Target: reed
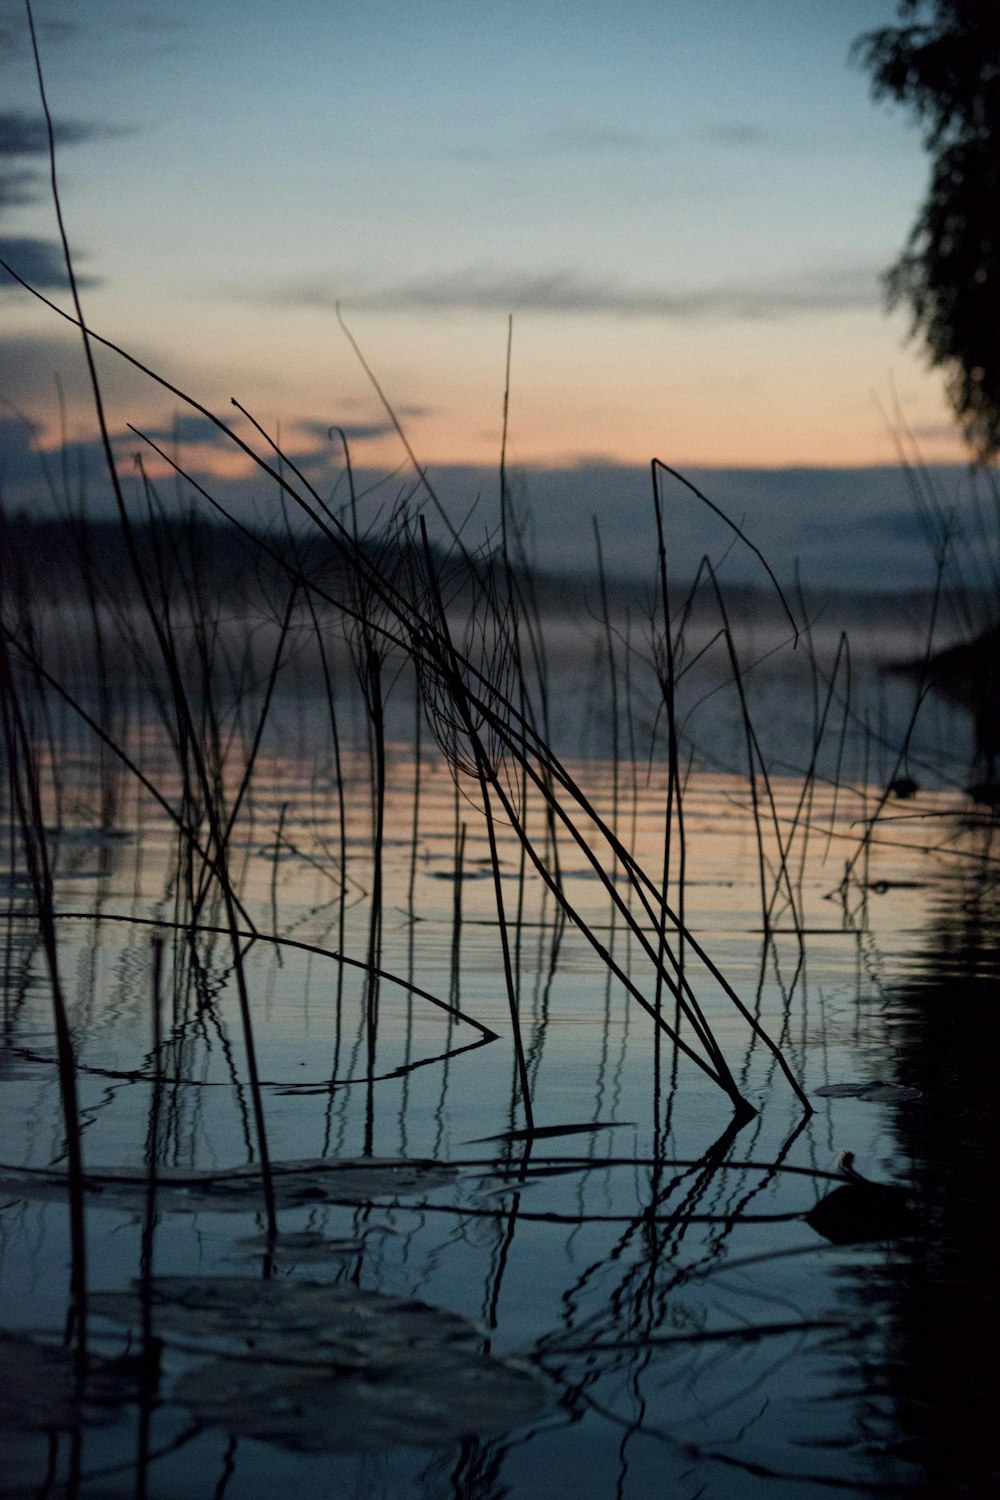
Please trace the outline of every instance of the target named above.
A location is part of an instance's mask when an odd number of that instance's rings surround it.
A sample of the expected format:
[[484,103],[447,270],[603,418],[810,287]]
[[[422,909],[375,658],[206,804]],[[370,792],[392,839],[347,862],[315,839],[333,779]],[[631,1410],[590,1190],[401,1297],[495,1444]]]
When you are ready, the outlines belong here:
[[[610,960],[605,947],[566,901],[559,882],[541,859],[502,781],[501,768],[508,758],[519,766],[531,790],[541,797],[549,824],[576,843],[607,888],[615,912],[626,922],[661,981],[670,989],[711,1060],[707,1070],[719,1080],[739,1109],[745,1108],[684,976],[680,976],[674,953],[658,953],[642,932],[640,918],[684,936],[685,945],[718,981],[721,976],[666,902],[656,882],[638,868],[613,827],[606,823],[546,742],[530,716],[513,703],[508,683],[472,661],[451,639],[439,584],[433,576],[422,579],[423,597],[435,600],[433,614],[384,570],[335,517],[293,486],[289,478],[231,434],[337,548],[364,592],[350,600],[337,597],[313,579],[304,577],[295,559],[264,540],[253,539],[301,587],[363,629],[369,639],[407,655],[429,686],[429,704],[446,728],[445,739],[457,729],[466,735],[473,751],[466,765],[495,795],[531,863],[604,961]],[[223,865],[227,840],[216,806],[217,788],[210,779],[179,680],[176,646],[163,630],[159,641],[172,688],[182,759],[193,761],[193,776],[207,813],[213,862]],[[632,913],[581,830],[581,818],[596,831],[609,857],[623,869],[631,897],[638,899],[639,917]],[[499,637],[506,650],[491,653],[490,661],[509,663],[510,605],[506,600],[499,608],[493,603],[494,625],[478,627],[480,642],[487,629],[491,643]],[[651,1006],[638,986],[616,964],[612,970],[634,998],[656,1019],[656,1006]],[[463,559],[483,597],[484,567],[466,554]],[[493,737],[498,755],[487,751],[483,734]],[[506,941],[508,924],[505,915],[500,928]],[[147,587],[147,613],[154,613]],[[231,882],[223,884],[231,900]],[[726,990],[740,1009],[731,987]],[[403,533],[396,517],[397,536]]]
[[[322,665],[340,810],[339,949],[342,953],[347,885],[346,815],[334,686],[320,615],[327,608],[344,623],[365,710],[371,778],[372,824],[365,1024],[368,1080],[376,1072],[385,826],[387,697],[400,664],[407,662],[420,688],[424,713],[454,774],[475,786],[488,844],[501,955],[522,1106],[529,1131],[534,1127],[533,1101],[519,1010],[518,957],[527,871],[534,875],[616,981],[654,1022],[658,1078],[661,1036],[720,1086],[741,1119],[751,1113],[696,994],[691,974],[699,970],[723,991],[757,1037],[770,1048],[805,1109],[810,1106],[779,1050],[684,922],[685,844],[680,737],[675,700],[678,649],[684,633],[672,619],[659,477],[668,473],[695,492],[755,554],[778,587],[760,550],[715,505],[657,459],[652,466],[662,624],[654,653],[667,728],[668,789],[662,870],[654,877],[640,866],[621,829],[621,723],[624,718],[635,765],[630,649],[623,703],[619,690],[619,647],[612,627],[599,530],[595,524],[597,570],[612,727],[611,815],[605,817],[552,746],[544,635],[529,570],[519,563],[520,534],[514,520],[506,463],[511,341],[505,382],[499,541],[474,552],[448,517],[372,372],[368,372],[414,464],[416,478],[376,533],[361,534],[349,448],[342,433],[349,516],[343,520],[245,406],[234,402],[263,451],[182,390],[88,327],[82,311],[60,204],[54,141],[36,44],[36,71],[48,128],[52,191],[74,310],[67,314],[29,286],[26,289],[80,331],[109,480],[145,630],[154,651],[120,618],[140,673],[147,677],[173,750],[181,785],[180,807],[172,810],[187,864],[187,922],[198,930],[210,891],[219,897],[230,942],[268,1225],[276,1233],[275,1205],[241,934],[254,927],[239,899],[231,852],[237,821],[252,808],[252,780],[281,667],[303,600]],[[159,443],[140,436],[286,582],[275,645],[254,717],[245,719],[250,656],[228,658],[193,517],[183,539],[167,526],[156,489],[139,464],[147,527],[144,555],[115,466],[93,353],[98,344],[111,350],[210,422],[274,484],[286,517],[286,537],[257,535],[231,515]],[[763,923],[770,926],[757,779],[760,775],[778,847],[778,877],[794,914],[795,896],[768,776],[754,738],[723,597],[710,569],[747,733],[749,781],[757,817]],[[562,843],[581,855],[608,899],[613,934],[620,926],[630,948],[623,963],[568,896],[560,872]],[[289,509],[336,558],[343,587],[316,576],[287,517]],[[498,850],[498,819],[517,838],[520,861],[516,915],[509,914]],[[86,719],[121,764],[131,767],[103,698],[99,714]],[[243,754],[232,792],[235,732],[224,723],[219,676],[227,675],[232,722],[243,724]],[[431,547],[424,509],[437,513],[449,540],[443,555]],[[677,907],[669,900],[674,827],[678,838]],[[373,1149],[373,1107],[370,1093],[364,1149]],[[530,824],[536,805],[544,819],[541,845]],[[21,633],[15,644],[29,662],[38,657]],[[77,695],[59,684],[62,701],[78,708]],[[672,1021],[664,1013],[664,992],[674,1000]]]
[[52,1003],[60,1097],[63,1119],[71,1248],[70,1307],[67,1334],[74,1340],[77,1383],[83,1385],[88,1363],[87,1256],[81,1118],[78,1098],[75,1044],[60,969],[52,863],[47,839],[40,770],[30,721],[27,715],[20,680],[11,659],[5,630],[0,630],[0,717],[13,819],[19,832],[47,969]]
[[[138,549],[111,446],[101,384],[97,372],[90,333],[85,322],[63,214],[58,181],[54,130],[44,82],[33,17],[28,4],[28,19],[40,99],[46,126],[52,198],[77,327],[79,328],[106,468],[136,587],[167,674],[185,783],[185,803],[191,803],[192,763],[208,819],[211,845],[229,927],[262,1176],[263,1194],[270,1235],[278,1230],[248,991],[239,942],[237,907],[228,870],[227,845],[218,798],[218,781],[211,778],[183,681],[179,657],[168,611],[164,617],[159,610]],[[163,582],[162,551],[155,550],[158,577]],[[210,718],[209,733],[217,741],[217,725]],[[203,634],[199,642],[204,653],[207,644]]]

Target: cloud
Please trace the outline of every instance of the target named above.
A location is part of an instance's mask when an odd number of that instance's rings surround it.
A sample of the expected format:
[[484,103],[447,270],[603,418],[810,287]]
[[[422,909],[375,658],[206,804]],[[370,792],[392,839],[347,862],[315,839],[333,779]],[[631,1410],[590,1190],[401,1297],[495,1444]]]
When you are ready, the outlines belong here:
[[[43,116],[20,111],[0,111],[0,212],[35,200],[47,176],[47,165],[18,166],[12,171],[5,170],[5,158],[47,157],[49,149],[48,132]],[[78,120],[68,119],[55,122],[53,128],[56,144],[61,147],[127,134],[125,128]]]
[[567,122],[539,134],[523,135],[497,140],[495,133],[482,141],[451,143],[441,154],[449,160],[486,164],[533,160],[544,156],[647,156],[663,149],[664,141],[655,136],[610,125],[573,123]]
[[83,367],[79,334],[67,332],[64,336],[52,335],[12,335],[4,338],[2,366],[0,370],[0,398],[15,405],[51,402],[56,392],[54,379],[57,372],[69,399],[86,399],[87,389]]
[[[882,306],[879,272],[876,267],[858,266],[776,280],[671,291],[654,288],[632,288],[612,279],[588,279],[569,269],[538,273],[504,272],[467,268],[448,274],[436,274],[353,295],[345,292],[340,300],[350,309],[384,312],[477,312],[501,315],[511,313],[680,319],[715,318],[770,319],[807,313],[852,311]],[[325,282],[301,281],[276,290],[265,300],[278,305],[332,309],[338,299]]]
[[198,415],[191,415],[180,413],[169,426],[143,427],[143,434],[162,446],[177,442],[188,445],[207,445],[228,450],[232,447],[231,438],[223,430],[208,418]]
[[[69,285],[61,246],[56,242],[27,236],[0,236],[0,259],[6,262],[32,287],[41,291],[66,289]],[[0,291],[18,289],[18,283],[0,267]],[[94,278],[78,275],[76,276],[78,287],[89,287],[97,284]]]
[[[328,423],[320,421],[302,421],[296,424],[297,430],[320,441],[325,445],[339,441],[339,431],[343,432],[349,443],[366,441],[390,435],[395,431],[393,424],[387,419],[364,422],[346,422]],[[404,416],[406,412],[400,411],[399,415]]]
[[[11,60],[19,54],[30,49],[29,35],[23,5],[16,0],[8,0],[0,6],[0,64]],[[75,39],[82,33],[83,27],[75,20],[35,17],[35,28],[40,41],[49,44],[61,44]]]
[[36,201],[39,195],[39,174],[30,169],[20,169],[12,172],[0,171],[0,214],[10,208],[21,206]]
[[566,122],[539,133],[514,135],[498,139],[496,133],[482,139],[449,144],[442,153],[446,159],[481,164],[529,161],[552,156],[608,157],[613,156],[648,157],[669,150],[690,150],[692,144],[741,151],[794,145],[767,128],[749,121],[725,120],[706,126],[697,126],[655,133],[633,130],[601,122]]
[[549,145],[558,151],[577,154],[603,153],[632,154],[648,154],[658,149],[661,143],[651,136],[640,132],[613,127],[596,125],[564,124],[549,131],[545,139]]
[[[89,425],[92,412],[92,391],[79,333],[61,320],[53,321],[54,332],[42,334],[11,334],[3,339],[0,363],[0,400],[31,412],[36,417],[45,419],[48,430],[55,422],[57,383],[61,386],[73,422],[83,413]],[[172,433],[172,414],[178,403],[162,394],[141,374],[112,352],[96,345],[93,352],[107,406],[120,410],[119,426],[129,419],[150,420],[150,426]],[[206,380],[206,367],[173,354],[168,359],[160,348],[138,342],[129,351],[151,370],[162,370],[181,388],[193,390]],[[135,446],[134,436],[128,440]]]
[[[43,116],[29,114],[23,111],[1,111],[0,116],[0,155],[28,156],[33,155],[47,155],[49,148],[47,127]],[[92,122],[67,119],[54,121],[53,132],[57,145],[71,145],[124,134],[123,128]]]
[[[35,29],[44,55],[50,47],[76,42],[89,36],[98,40],[102,50],[107,50],[111,5],[91,3],[88,7],[79,0],[45,0],[45,15],[35,13]],[[184,18],[164,17],[153,6],[144,11],[136,8],[135,0],[119,0],[113,20],[113,33],[116,38],[133,33],[141,37],[176,33],[186,30],[188,23]],[[0,0],[0,65],[30,56],[30,37],[23,0]]]
[[[40,426],[27,418],[0,413],[0,492],[9,507],[35,509],[54,493],[63,495],[63,467],[72,486],[85,495],[96,516],[111,514],[111,491],[107,481],[106,460],[102,441],[99,437],[67,442],[64,448],[53,448],[42,445]],[[127,481],[135,474],[134,456],[143,446],[130,430],[115,430],[109,434],[118,474]]]
[[[294,423],[294,433],[319,442],[320,448],[295,453],[285,444],[285,454],[299,464],[311,461],[326,463],[330,458],[340,459],[339,432],[343,432],[350,444],[358,443],[392,435],[396,429],[389,419],[382,420],[329,422],[318,420],[300,420]],[[163,447],[175,444],[208,446],[230,451],[232,447],[231,433],[239,426],[225,423],[225,431],[207,417],[181,412],[168,424],[143,426],[142,434]],[[424,414],[425,409],[420,407],[405,407],[398,411],[399,416]]]
[[[40,425],[23,415],[0,411],[0,484],[5,502],[17,504],[38,499],[47,488],[45,476],[57,474],[61,458],[58,451],[43,451],[38,445],[43,433]],[[66,444],[65,455],[72,475],[103,473],[104,464],[103,450],[97,438],[80,443],[72,442]],[[130,437],[134,449],[135,441],[130,434],[116,434],[113,441],[122,449],[125,436]]]
[[178,35],[187,31],[189,22],[178,16],[169,17],[158,13],[149,12],[136,14],[129,17],[125,23],[137,32],[154,35],[160,34],[171,35]]
[[764,128],[750,123],[734,121],[716,123],[706,128],[702,137],[711,143],[729,147],[740,148],[763,146],[774,144],[774,136]]
[[[44,117],[20,111],[0,111],[0,215],[36,200],[43,189],[46,173],[45,166],[17,166],[13,171],[2,168],[7,159],[45,158],[49,150],[48,132]],[[34,287],[42,292],[65,288],[69,285],[61,248],[56,241],[22,236],[0,237],[0,256]],[[54,122],[53,132],[58,147],[123,134],[121,128],[85,121],[68,119]],[[15,284],[0,268],[0,291],[9,289]],[[95,279],[77,276],[79,286],[95,286]],[[3,44],[3,27],[0,23],[0,48]]]
[[[301,420],[294,423],[293,433],[315,440],[321,446],[297,451],[283,441],[282,450],[285,457],[300,468],[327,464],[332,460],[339,462],[342,456],[338,431],[343,431],[350,445],[391,435],[396,431],[388,419],[382,421],[329,423],[317,420]],[[175,445],[209,447],[228,452],[233,450],[231,432],[236,431],[253,442],[253,435],[243,428],[226,424],[225,431],[209,419],[195,414],[178,413],[169,425],[141,426],[142,435],[169,451]]]

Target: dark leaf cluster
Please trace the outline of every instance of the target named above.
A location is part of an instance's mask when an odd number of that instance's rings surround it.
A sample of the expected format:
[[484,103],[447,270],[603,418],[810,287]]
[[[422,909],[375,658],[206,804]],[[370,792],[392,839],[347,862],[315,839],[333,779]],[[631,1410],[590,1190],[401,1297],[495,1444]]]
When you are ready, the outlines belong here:
[[898,0],[900,26],[879,29],[860,38],[854,50],[872,76],[873,94],[908,105],[921,123],[933,161],[929,186],[906,248],[885,279],[891,305],[908,304],[915,332],[924,337],[932,364],[945,370],[949,397],[971,448],[984,461],[1000,451],[1000,7],[995,0]]

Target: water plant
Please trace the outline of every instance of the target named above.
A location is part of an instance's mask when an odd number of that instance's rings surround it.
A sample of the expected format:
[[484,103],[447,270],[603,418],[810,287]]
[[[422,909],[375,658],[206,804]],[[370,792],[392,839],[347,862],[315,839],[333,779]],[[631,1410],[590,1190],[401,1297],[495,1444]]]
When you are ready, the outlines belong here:
[[[208,827],[209,871],[219,884],[230,928],[259,1150],[267,1161],[266,1130],[259,1092],[248,997],[237,936],[237,911],[226,858],[231,827],[219,802],[221,784],[198,733],[182,677],[175,638],[143,570],[112,453],[91,345],[105,345],[209,421],[241,450],[308,519],[337,555],[350,585],[345,599],[302,572],[299,557],[227,518],[289,576],[293,596],[299,587],[335,609],[359,631],[359,660],[372,732],[376,854],[378,850],[383,747],[380,653],[393,647],[414,665],[441,746],[456,772],[472,773],[479,785],[491,848],[504,971],[526,1116],[533,1116],[517,1013],[515,984],[493,832],[493,799],[523,846],[528,861],[610,971],[681,1052],[717,1082],[742,1117],[753,1112],[738,1087],[692,988],[689,974],[666,936],[672,930],[723,989],[754,1032],[770,1047],[805,1109],[809,1104],[779,1050],[666,900],[666,894],[624,847],[613,823],[605,820],[542,735],[525,681],[517,638],[517,603],[508,562],[498,570],[488,555],[476,558],[448,521],[462,582],[470,592],[467,629],[476,655],[456,646],[422,515],[419,542],[412,530],[407,501],[390,515],[384,540],[372,545],[343,523],[244,407],[238,408],[265,440],[272,457],[260,453],[204,406],[85,325],[60,211],[60,226],[74,298],[75,315],[65,313],[15,275],[28,291],[80,328],[115,501],[138,592],[166,671],[187,805],[196,786]],[[613,908],[652,965],[657,997],[665,985],[699,1047],[690,1045],[612,955],[582,915],[572,907],[552,869],[540,854],[504,782],[508,763],[516,766],[547,809],[550,824],[582,853],[607,891]],[[155,440],[148,445],[219,512],[223,509]],[[380,903],[376,889],[371,908],[368,969],[375,973]],[[624,874],[629,901],[618,890],[617,875],[592,848],[592,833]],[[377,989],[372,981],[369,1002],[369,1056],[372,1061],[377,1022]],[[440,515],[444,511],[426,474],[416,465],[420,487]],[[210,712],[207,728],[210,746],[218,745],[218,727]],[[58,204],[54,141],[50,141],[54,194]],[[397,573],[399,549],[407,549],[409,566]],[[202,660],[208,670],[206,638],[200,635]],[[518,678],[517,693],[511,691],[511,672]]]
[[[768,751],[752,701],[755,658],[744,650],[717,563],[706,558],[693,581],[672,578],[666,481],[683,477],[653,461],[650,523],[657,561],[644,602],[618,610],[597,524],[593,617],[602,700],[593,704],[595,732],[609,725],[607,762],[586,768],[562,752],[555,723],[557,672],[502,445],[499,516],[483,537],[453,523],[420,463],[374,529],[363,525],[347,437],[339,433],[342,505],[312,481],[244,405],[227,421],[88,327],[74,283],[72,323],[83,340],[129,586],[110,586],[94,521],[77,506],[69,517],[85,622],[31,599],[30,563],[4,587],[0,642],[11,846],[30,871],[8,920],[38,928],[48,964],[68,1161],[0,1166],[0,1191],[18,1204],[70,1202],[76,1370],[88,1391],[139,1404],[137,1493],[145,1492],[161,1405],[181,1407],[194,1425],[310,1454],[463,1445],[452,1493],[489,1495],[501,1448],[489,1432],[586,1419],[611,1388],[628,1386],[642,1407],[647,1364],[680,1350],[873,1337],[874,1322],[825,1309],[708,1320],[696,1298],[744,1226],[791,1226],[813,1236],[756,1257],[803,1256],[849,1237],[817,1206],[852,1186],[877,1204],[898,1203],[900,1189],[790,1160],[813,1106],[791,1032],[792,994],[804,994],[808,854],[838,822],[839,766],[851,708],[850,657],[841,640],[826,684],[812,657],[812,715],[801,779],[790,793]],[[225,507],[155,435],[137,434],[200,507],[172,516],[144,463],[137,467],[134,502],[115,464],[92,349],[103,344],[223,433],[275,493],[275,524],[253,527]],[[746,804],[757,878],[751,896],[762,939],[758,992],[747,1001],[698,928],[690,876],[700,833],[728,796]],[[83,923],[128,934],[142,956],[144,1038],[138,1060],[100,1055],[60,990],[59,934]],[[133,828],[127,798],[151,804],[174,844],[153,897],[136,883],[131,909],[57,898],[49,847],[69,826],[108,840]],[[548,1332],[510,1354],[493,1348],[524,1234],[558,1236],[571,1269]],[[437,1222],[445,1231],[425,1263],[450,1275],[454,1247],[489,1246],[479,1328],[449,1308],[382,1288],[397,1237],[404,1267],[417,1234]],[[746,761],[706,814],[698,807],[687,690],[714,651]],[[563,1019],[560,962],[568,948],[603,992],[597,1028],[577,1011],[581,1053],[600,1030],[594,1096],[568,1111],[545,1055]],[[84,1163],[78,1077],[107,1089],[145,1089],[149,1100],[143,1161]],[[479,1066],[504,1029],[512,1083],[465,1158],[447,1135],[449,1067]],[[39,1385],[52,1386],[42,1430],[80,1429],[80,1393],[43,1333],[0,1341],[0,1360],[22,1359],[26,1396],[11,1425],[35,1429]],[[263,1045],[275,973],[297,960],[323,971],[313,1005],[324,1042],[293,1062]],[[163,1275],[159,1231],[202,1215],[240,1224],[218,1234],[247,1272]],[[136,1227],[138,1283],[87,1289],[86,1214],[105,1213]],[[734,1143],[764,1130],[753,1091],[760,1072],[802,1113],[778,1148],[737,1160]],[[181,1121],[185,1099],[209,1118],[213,1089],[232,1097],[239,1122],[210,1166]],[[67,744],[79,732],[97,749],[99,787],[91,815],[67,797]],[[650,1152],[622,1144],[626,1036],[631,1067],[640,1056]],[[778,1040],[764,1023],[765,971],[786,935],[795,943]],[[732,1111],[717,1137],[687,1156],[669,1146],[689,1094],[703,1135],[719,1130],[705,1099]],[[288,1110],[319,1099],[322,1143],[300,1158],[287,1152]],[[446,895],[434,912],[440,985],[421,982],[430,861]],[[818,1091],[873,1107],[916,1102],[889,1083]],[[310,729],[290,754],[288,700],[305,719],[295,683],[312,662]],[[217,556],[220,535],[241,551],[240,623],[226,628],[234,561]],[[489,981],[467,1000],[464,958],[493,944]],[[908,1234],[912,1217],[875,1213],[854,1239]],[[838,709],[841,728],[831,791],[818,771]],[[136,1341],[112,1368],[103,1356],[110,1322]],[[306,869],[322,892],[311,907],[287,872]],[[806,607],[784,627],[812,652]],[[243,1048],[230,1045],[225,1006],[234,998]],[[421,1078],[435,1077],[436,1102],[412,1105]],[[750,539],[699,493],[741,547]],[[434,1408],[424,1424],[406,1413],[411,1400]],[[411,1157],[409,1130],[433,1147]],[[643,1419],[627,1418],[621,1451]],[[434,1045],[418,1046],[420,1015]]]

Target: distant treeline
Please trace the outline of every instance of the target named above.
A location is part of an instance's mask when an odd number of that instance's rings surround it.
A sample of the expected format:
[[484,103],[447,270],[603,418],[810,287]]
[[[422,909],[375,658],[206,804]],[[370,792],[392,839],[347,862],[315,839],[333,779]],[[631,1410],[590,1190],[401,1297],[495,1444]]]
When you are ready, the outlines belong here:
[[[296,538],[261,527],[240,528],[211,520],[192,512],[133,522],[132,533],[140,565],[149,576],[198,573],[199,584],[221,597],[236,601],[252,590],[287,581],[289,564],[337,598],[349,587],[350,564],[342,546],[313,529]],[[37,598],[75,598],[90,578],[113,586],[119,599],[135,591],[133,566],[118,520],[37,516],[23,510],[0,515],[0,546],[7,588],[17,580]],[[890,606],[894,615],[927,618],[929,590],[901,590],[891,594],[828,588],[793,596],[797,616],[875,623]],[[530,586],[540,608],[548,610],[584,609],[598,604],[596,569],[594,573],[535,573]],[[616,575],[613,558],[607,558],[606,595],[612,611],[628,610],[641,619],[654,587],[652,564],[648,579]],[[774,587],[725,582],[720,580],[728,608],[738,617],[765,618],[782,611]],[[403,576],[411,541],[383,536],[358,541],[357,545],[384,574]],[[432,545],[436,570],[451,594],[461,593],[470,571],[455,550]],[[501,566],[500,554],[474,554],[481,575]],[[677,579],[676,600],[686,599],[691,580]],[[976,604],[965,590],[964,605]]]

